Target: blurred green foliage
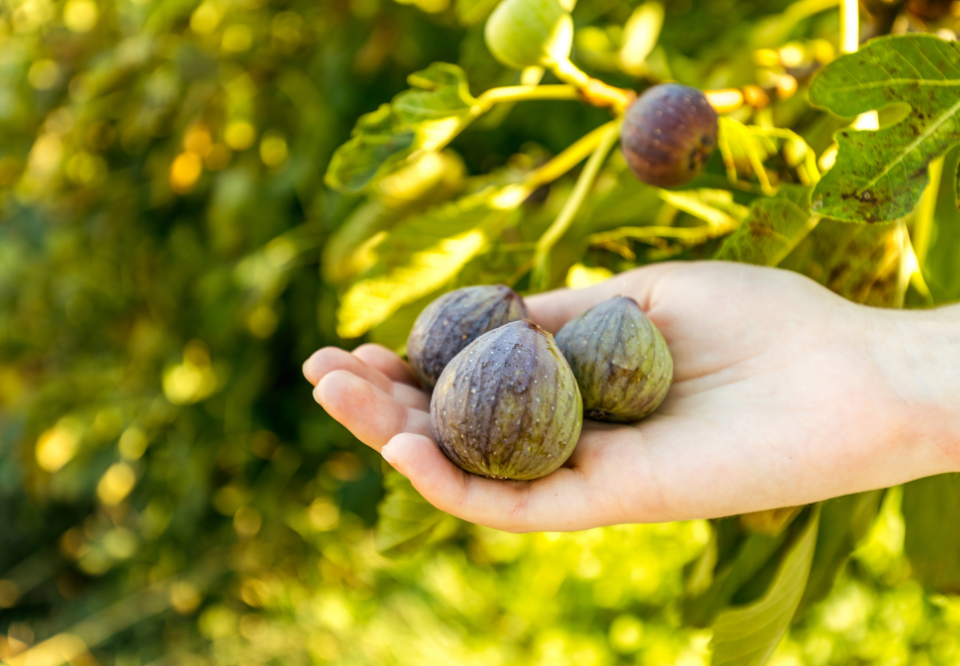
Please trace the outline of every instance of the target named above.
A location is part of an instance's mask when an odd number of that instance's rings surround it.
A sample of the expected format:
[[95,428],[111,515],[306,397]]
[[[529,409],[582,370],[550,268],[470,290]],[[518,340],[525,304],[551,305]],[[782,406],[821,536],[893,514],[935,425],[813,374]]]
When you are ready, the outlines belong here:
[[[338,337],[336,310],[345,289],[404,252],[403,235],[394,226],[433,205],[492,183],[506,187],[605,121],[604,111],[574,102],[532,102],[497,109],[461,135],[420,176],[380,181],[369,197],[344,196],[325,187],[322,174],[358,119],[407,88],[406,76],[437,61],[456,63],[467,73],[472,93],[521,81],[489,56],[482,40],[483,20],[496,3],[481,1],[303,0],[3,0],[0,11],[0,659],[11,664],[456,664],[705,664],[711,632],[684,622],[683,601],[716,532],[707,522],[605,528],[576,534],[510,535],[452,521],[432,522],[421,551],[393,562],[376,551],[373,527],[383,490],[382,462],[314,404],[299,365],[321,345],[355,345]],[[835,53],[838,25],[834,2],[775,0],[647,3],[580,0],[574,58],[612,83],[633,88],[668,76],[706,89],[759,83],[777,103],[735,113],[733,120],[793,129],[818,155],[828,148],[838,120],[811,109],[794,90]],[[905,559],[901,491],[893,489],[825,602],[809,605],[772,658],[776,664],[960,664],[960,598],[923,592]],[[662,194],[634,184],[616,157],[598,181],[597,196],[552,252],[551,283],[589,281],[646,261],[709,254],[745,215],[753,196]],[[898,279],[889,268],[891,230],[844,227],[845,242],[871,260],[852,269],[830,250],[838,229],[824,223],[793,250],[784,265],[817,269],[822,282],[854,299],[886,305]],[[568,177],[535,191],[498,228],[504,236],[454,277],[464,283],[515,278],[573,185]],[[412,293],[371,323],[370,337],[399,348],[416,313],[433,293]],[[705,250],[628,231],[653,224],[702,229]],[[954,225],[955,150],[929,208]],[[750,165],[717,155],[704,182],[717,184]],[[938,302],[957,297],[956,282],[942,270],[927,276]],[[930,245],[931,266],[951,264],[943,242]],[[943,225],[939,238],[955,244],[957,229]],[[949,16],[930,28],[956,29]],[[734,239],[724,250],[742,257]]]

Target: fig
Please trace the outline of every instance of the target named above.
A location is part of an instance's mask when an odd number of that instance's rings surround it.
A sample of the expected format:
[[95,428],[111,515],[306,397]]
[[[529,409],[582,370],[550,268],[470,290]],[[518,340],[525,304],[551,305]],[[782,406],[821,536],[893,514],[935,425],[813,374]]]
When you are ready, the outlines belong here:
[[464,348],[483,334],[509,322],[519,320],[528,316],[525,305],[521,297],[511,289],[503,285],[482,285],[462,288],[446,293],[429,304],[417,318],[407,340],[407,356],[413,371],[425,386],[432,388],[448,363]]
[[582,402],[575,377],[551,334],[530,321],[524,320],[506,324],[477,338],[451,361],[440,376],[431,400],[431,419],[434,435],[441,449],[450,460],[469,473],[501,479],[531,480],[547,475],[561,466],[574,451],[582,425]]
[[568,361],[579,386],[587,419],[622,423],[636,421],[652,413],[663,401],[672,382],[673,368],[672,356],[662,335],[633,299],[621,295],[601,303],[567,323],[557,334],[556,341]]
[[674,83],[655,85],[647,90],[628,107],[623,123],[621,145],[627,163],[638,179],[647,184],[659,187],[672,187],[682,185],[692,180],[702,169],[717,144],[718,116],[704,94],[698,89]]
[[534,66],[550,68],[554,64],[568,60],[573,38],[573,22],[568,10],[559,0],[503,0],[492,13],[485,26],[484,36],[487,46],[496,59],[507,66],[519,69]]

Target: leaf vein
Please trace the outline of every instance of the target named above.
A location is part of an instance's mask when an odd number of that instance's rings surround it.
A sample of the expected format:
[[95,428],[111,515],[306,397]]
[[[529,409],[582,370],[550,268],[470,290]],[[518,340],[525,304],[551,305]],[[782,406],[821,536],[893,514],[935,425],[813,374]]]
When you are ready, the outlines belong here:
[[910,153],[926,140],[938,129],[946,122],[952,119],[955,114],[960,110],[960,100],[959,100],[937,118],[936,122],[932,123],[926,130],[903,150],[892,163],[886,166],[877,176],[866,183],[859,191],[861,193],[868,187],[873,186],[895,166],[901,164],[906,157]]

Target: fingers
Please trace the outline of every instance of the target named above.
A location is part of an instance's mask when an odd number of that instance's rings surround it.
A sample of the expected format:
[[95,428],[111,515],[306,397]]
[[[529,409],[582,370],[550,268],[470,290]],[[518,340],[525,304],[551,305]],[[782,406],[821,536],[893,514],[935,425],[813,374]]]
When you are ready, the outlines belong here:
[[324,375],[314,390],[314,398],[331,416],[350,430],[359,440],[379,451],[392,437],[403,432],[415,433],[427,436],[431,435],[430,417],[427,411],[410,407],[365,379],[349,371],[337,369]]
[[364,362],[361,358],[342,349],[334,347],[326,347],[314,353],[303,365],[303,373],[310,383],[316,386],[324,376],[335,370],[345,370],[373,384],[385,392],[392,392],[392,382],[390,378],[370,364]]
[[410,385],[419,388],[420,383],[408,364],[398,357],[396,353],[378,344],[368,343],[357,348],[351,353],[371,367],[374,368],[393,381]]
[[441,510],[471,522],[510,532],[549,531],[569,531],[610,524],[622,518],[618,515],[602,514],[597,511],[600,506],[593,494],[593,488],[576,469],[562,468],[543,478],[530,482],[518,482],[488,479],[464,472],[447,459],[432,439],[422,435],[404,433],[393,438],[383,449],[384,458],[401,473],[408,477],[416,489],[432,504]]
[[650,309],[651,295],[655,285],[663,275],[680,267],[682,262],[671,262],[643,267],[625,272],[597,285],[581,289],[560,289],[545,293],[526,297],[525,301],[533,321],[554,334],[571,319],[581,314],[601,302],[618,295],[628,296],[637,301],[641,308],[646,312]]
[[405,378],[402,367],[408,367],[392,352],[377,345],[365,345],[360,348],[376,346],[377,350],[366,349],[362,354],[373,360],[376,365],[364,362],[355,352],[352,354],[338,348],[330,347],[319,350],[306,361],[303,367],[305,376],[315,386],[328,374],[336,370],[344,370],[370,383],[397,400],[404,406],[423,411],[429,410],[429,395],[413,384],[394,380],[378,368],[384,368],[393,376]]

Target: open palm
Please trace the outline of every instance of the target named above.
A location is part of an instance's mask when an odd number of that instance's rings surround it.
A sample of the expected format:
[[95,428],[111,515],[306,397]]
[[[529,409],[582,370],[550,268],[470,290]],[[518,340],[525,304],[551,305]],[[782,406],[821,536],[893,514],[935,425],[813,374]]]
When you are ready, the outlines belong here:
[[884,338],[885,312],[847,302],[808,279],[786,271],[719,262],[662,264],[631,271],[588,289],[555,291],[526,299],[533,320],[551,332],[597,303],[618,294],[632,296],[664,335],[674,357],[674,382],[660,410],[637,424],[616,425],[585,421],[578,447],[563,468],[539,480],[524,482],[491,480],[462,472],[443,455],[432,438],[428,392],[421,388],[407,364],[383,346],[363,345],[351,353],[332,347],[317,351],[303,367],[318,402],[362,441],[377,450],[436,507],[470,521],[509,531],[572,530],[611,524],[715,517],[806,503],[853,492],[896,484],[933,471],[923,450],[902,450],[904,407],[878,359],[877,340]]

